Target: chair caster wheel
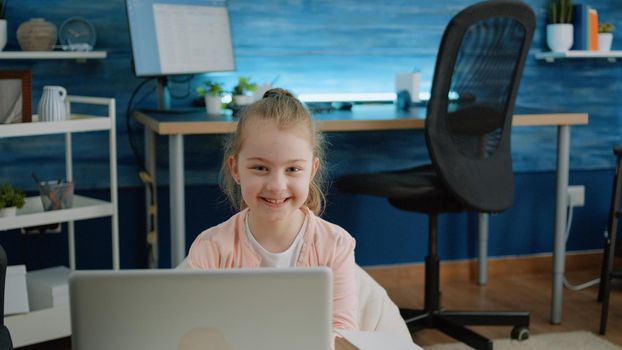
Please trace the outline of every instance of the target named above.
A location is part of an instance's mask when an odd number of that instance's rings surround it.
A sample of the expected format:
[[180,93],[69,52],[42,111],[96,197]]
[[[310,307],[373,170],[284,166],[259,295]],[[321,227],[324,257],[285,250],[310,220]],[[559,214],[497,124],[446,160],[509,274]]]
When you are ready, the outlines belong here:
[[511,339],[522,341],[527,340],[529,337],[529,328],[520,326],[516,326],[512,329],[511,334]]

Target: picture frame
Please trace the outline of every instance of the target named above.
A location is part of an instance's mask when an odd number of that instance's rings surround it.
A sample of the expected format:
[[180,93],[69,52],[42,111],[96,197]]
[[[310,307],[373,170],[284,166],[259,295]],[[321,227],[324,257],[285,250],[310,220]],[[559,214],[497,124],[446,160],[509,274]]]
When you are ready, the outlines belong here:
[[0,70],[0,124],[32,122],[32,75],[31,70]]

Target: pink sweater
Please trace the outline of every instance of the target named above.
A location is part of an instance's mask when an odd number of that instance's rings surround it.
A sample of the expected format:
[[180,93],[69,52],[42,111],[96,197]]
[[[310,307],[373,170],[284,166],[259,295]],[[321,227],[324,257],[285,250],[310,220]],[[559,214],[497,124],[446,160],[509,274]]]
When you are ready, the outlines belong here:
[[[325,266],[331,268],[333,275],[333,329],[357,330],[358,293],[356,287],[354,252],[355,240],[342,228],[328,222],[316,216],[307,208],[302,208],[306,213],[308,221],[303,243],[296,266],[306,267]],[[244,219],[247,209],[220,224],[204,231],[196,238],[191,247],[186,261],[189,267],[197,269],[232,268],[248,268],[259,267],[261,260],[260,256],[252,247],[246,239]]]

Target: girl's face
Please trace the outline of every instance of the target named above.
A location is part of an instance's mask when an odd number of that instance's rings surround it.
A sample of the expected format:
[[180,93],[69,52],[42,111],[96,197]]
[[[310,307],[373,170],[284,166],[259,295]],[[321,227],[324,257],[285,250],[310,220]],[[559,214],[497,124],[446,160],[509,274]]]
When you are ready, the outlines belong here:
[[243,199],[253,215],[263,222],[283,222],[295,219],[294,215],[308,198],[310,183],[319,168],[319,159],[313,155],[309,132],[302,127],[294,127],[280,131],[274,122],[261,122],[250,121],[245,127],[243,144],[237,158],[231,157],[227,160],[232,176],[241,187],[241,192]]

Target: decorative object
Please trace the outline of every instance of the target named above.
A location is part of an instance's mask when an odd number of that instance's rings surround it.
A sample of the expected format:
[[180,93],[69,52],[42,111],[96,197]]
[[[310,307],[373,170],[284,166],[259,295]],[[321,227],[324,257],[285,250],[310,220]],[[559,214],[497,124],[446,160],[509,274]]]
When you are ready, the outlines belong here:
[[61,121],[66,119],[65,99],[67,95],[66,89],[60,86],[44,86],[42,96],[39,103],[38,109],[39,117],[39,121],[51,122],[52,121]]
[[606,22],[602,22],[604,23],[599,24],[598,33],[598,51],[610,51],[611,49],[613,38],[613,32],[615,31],[615,27],[612,23]]
[[38,182],[41,199],[44,211],[58,210],[63,209],[72,208],[73,203],[74,185],[73,181],[56,180],[52,181]]
[[549,6],[549,21],[547,27],[547,44],[551,51],[558,52],[566,52],[572,47],[573,43],[572,7],[572,0],[551,0]]
[[0,0],[0,51],[2,51],[6,45],[7,41],[7,30],[6,11],[6,7],[7,1],[3,0]]
[[200,87],[196,89],[199,95],[204,97],[206,109],[208,115],[220,115],[221,108],[222,104],[222,96],[224,92],[223,88],[222,83],[220,83],[209,81],[204,82],[205,87]]
[[61,44],[64,50],[73,51],[90,51],[94,48],[96,40],[96,33],[94,25],[86,19],[81,17],[70,17],[61,24],[58,35],[60,44]]
[[254,97],[251,93],[256,90],[257,86],[255,83],[251,83],[249,77],[241,76],[240,75],[237,85],[233,87],[232,93],[233,97],[233,101],[236,106],[245,106],[250,104],[254,101]]
[[25,203],[25,195],[20,189],[13,186],[9,183],[6,183],[0,186],[0,217],[7,217],[16,215],[16,210],[23,207]]
[[53,23],[45,21],[43,18],[33,18],[28,21],[23,23],[18,27],[17,34],[17,39],[20,46],[23,51],[51,51],[56,43],[57,35],[57,28]]
[[27,122],[31,122],[32,110],[31,112],[32,85],[31,70],[0,70],[0,124]]

